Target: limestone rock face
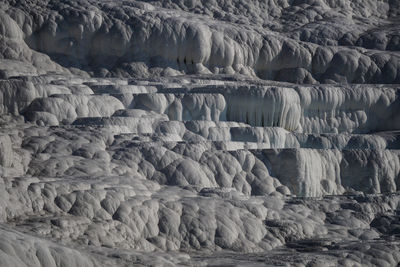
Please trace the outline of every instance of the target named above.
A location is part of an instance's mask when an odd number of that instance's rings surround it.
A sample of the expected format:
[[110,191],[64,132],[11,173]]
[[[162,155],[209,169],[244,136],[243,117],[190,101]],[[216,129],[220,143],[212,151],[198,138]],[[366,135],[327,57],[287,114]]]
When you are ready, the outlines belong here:
[[95,0],[50,0],[40,1],[0,0],[0,266],[359,266],[398,266],[400,262],[400,92],[400,5],[398,1],[362,0],[251,0],[142,0],[111,1]]

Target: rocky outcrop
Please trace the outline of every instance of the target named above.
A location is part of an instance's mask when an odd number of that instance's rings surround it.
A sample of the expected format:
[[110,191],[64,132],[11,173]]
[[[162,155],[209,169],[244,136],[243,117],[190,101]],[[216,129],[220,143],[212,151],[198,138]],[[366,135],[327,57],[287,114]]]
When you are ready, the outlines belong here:
[[399,237],[400,131],[398,16],[400,8],[396,1],[369,1],[287,0],[251,1],[228,0],[106,1],[86,0],[0,1],[0,266],[266,266],[288,265],[305,266],[398,266],[400,261]]

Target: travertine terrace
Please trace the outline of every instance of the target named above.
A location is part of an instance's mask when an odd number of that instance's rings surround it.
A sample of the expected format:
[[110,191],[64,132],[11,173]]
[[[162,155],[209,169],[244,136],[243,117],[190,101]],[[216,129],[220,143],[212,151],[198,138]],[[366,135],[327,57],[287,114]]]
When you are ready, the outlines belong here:
[[311,266],[400,266],[400,2],[396,0],[96,0],[0,0],[0,266]]

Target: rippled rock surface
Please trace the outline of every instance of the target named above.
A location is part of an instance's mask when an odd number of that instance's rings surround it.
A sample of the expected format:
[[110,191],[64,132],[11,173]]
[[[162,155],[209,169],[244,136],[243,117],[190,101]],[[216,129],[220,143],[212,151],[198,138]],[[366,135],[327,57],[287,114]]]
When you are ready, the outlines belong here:
[[122,1],[84,0],[38,1],[0,0],[0,266],[340,266],[399,266],[400,258],[400,6],[398,1],[262,0],[172,0]]

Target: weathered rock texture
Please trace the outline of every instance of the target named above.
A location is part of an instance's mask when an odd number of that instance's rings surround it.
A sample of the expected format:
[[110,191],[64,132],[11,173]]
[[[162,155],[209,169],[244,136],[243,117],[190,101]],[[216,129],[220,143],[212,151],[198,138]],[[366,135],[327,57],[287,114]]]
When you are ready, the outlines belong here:
[[191,0],[106,1],[98,0],[50,0],[42,1],[2,0],[0,4],[0,266],[281,266],[398,266],[400,262],[400,16],[399,1],[323,0]]

